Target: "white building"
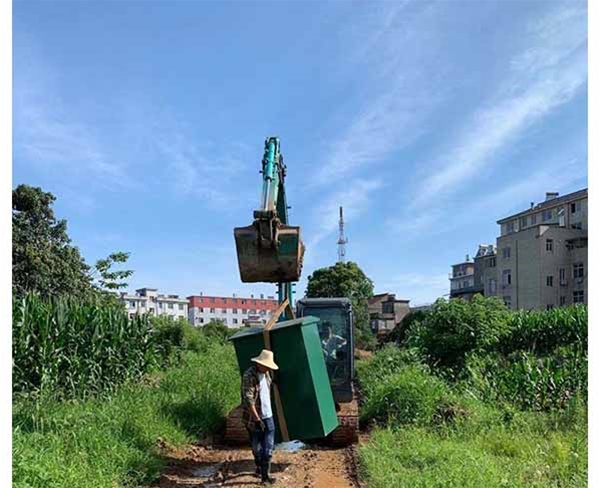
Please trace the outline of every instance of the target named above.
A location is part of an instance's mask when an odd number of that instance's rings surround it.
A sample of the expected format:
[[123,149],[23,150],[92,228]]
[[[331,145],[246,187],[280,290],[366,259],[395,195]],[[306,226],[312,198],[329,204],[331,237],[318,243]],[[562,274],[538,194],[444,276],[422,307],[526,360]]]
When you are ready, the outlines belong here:
[[273,313],[278,307],[278,302],[273,296],[265,297],[262,293],[258,298],[251,294],[249,298],[235,296],[229,297],[207,296],[201,295],[188,296],[189,306],[188,320],[191,324],[197,326],[201,326],[206,324],[213,320],[220,320],[229,327],[235,328],[244,326],[250,322],[253,324],[260,323],[265,324]]
[[142,288],[135,291],[135,295],[130,295],[126,293],[121,293],[120,298],[125,305],[130,317],[132,317],[136,314],[147,314],[155,316],[170,316],[175,319],[182,318],[188,319],[188,300],[175,295],[166,295],[158,294],[156,288]]

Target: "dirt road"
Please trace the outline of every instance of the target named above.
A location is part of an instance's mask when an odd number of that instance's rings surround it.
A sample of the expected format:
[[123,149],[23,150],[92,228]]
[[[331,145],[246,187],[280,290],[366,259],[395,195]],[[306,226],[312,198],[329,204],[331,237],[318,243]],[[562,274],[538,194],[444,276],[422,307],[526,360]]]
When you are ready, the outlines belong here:
[[[258,478],[254,476],[255,467],[250,449],[193,445],[178,449],[163,445],[162,449],[169,462],[168,468],[155,485],[160,488],[191,487],[228,487],[247,488],[260,486]],[[295,452],[275,451],[273,459],[272,472],[277,481],[275,487],[284,488],[358,488],[355,450],[355,446],[337,449],[313,446]]]

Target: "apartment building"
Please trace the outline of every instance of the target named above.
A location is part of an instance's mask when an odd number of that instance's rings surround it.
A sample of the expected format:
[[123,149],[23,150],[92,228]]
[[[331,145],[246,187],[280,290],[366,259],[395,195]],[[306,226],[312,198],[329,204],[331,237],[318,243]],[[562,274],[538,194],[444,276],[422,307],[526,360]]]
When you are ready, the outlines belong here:
[[451,280],[451,298],[461,297],[469,299],[476,293],[501,297],[510,309],[545,309],[577,303],[588,303],[587,271],[588,267],[587,249],[588,245],[587,227],[588,223],[587,188],[562,196],[555,192],[547,192],[545,200],[537,205],[532,201],[529,209],[496,221],[500,226],[500,235],[496,241],[496,250],[489,246],[480,246],[473,267],[473,289],[462,285],[470,284],[459,274],[464,271],[470,277],[471,267],[464,263],[454,265]]
[[480,245],[474,259],[474,285],[475,289],[474,293],[479,293],[485,296],[493,296],[497,294],[497,254],[495,245],[492,244],[488,245]]
[[532,203],[529,209],[499,220],[501,235],[497,238],[498,260],[498,294],[511,309],[548,309],[559,306],[588,302],[587,291],[587,249],[588,243],[587,188],[561,197],[557,193],[548,191],[544,202],[537,204]]
[[208,296],[200,295],[188,296],[188,319],[191,324],[197,326],[201,326],[208,323],[212,320],[220,320],[228,326],[234,328],[240,327],[250,323],[254,324],[259,323],[265,324],[273,313],[278,307],[278,301],[272,296],[265,297],[262,293],[258,298],[251,294],[249,298],[234,295],[230,297]]
[[374,295],[368,302],[368,307],[370,319],[370,325],[373,332],[377,334],[386,334],[393,330],[397,325],[401,323],[405,316],[410,313],[409,300],[405,299],[397,299],[394,294],[386,293]]
[[450,281],[450,298],[462,298],[468,300],[472,298],[478,291],[475,286],[475,263],[471,260],[469,255],[466,255],[465,261],[452,265],[452,272],[449,277]]
[[182,318],[188,319],[188,301],[176,295],[168,295],[158,294],[158,289],[154,288],[142,288],[135,291],[135,294],[128,294],[124,292],[120,294],[120,299],[126,308],[130,318],[138,314],[147,314],[155,316],[170,316],[175,319]]

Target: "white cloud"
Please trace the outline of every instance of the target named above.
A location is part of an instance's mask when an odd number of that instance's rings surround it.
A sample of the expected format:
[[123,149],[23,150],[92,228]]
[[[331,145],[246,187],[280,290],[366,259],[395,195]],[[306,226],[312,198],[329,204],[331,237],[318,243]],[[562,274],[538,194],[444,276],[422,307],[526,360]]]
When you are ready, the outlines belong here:
[[[360,23],[351,27],[348,33],[359,40],[356,46],[350,41],[349,54],[344,53],[344,73],[350,73],[360,81],[357,88],[359,108],[327,146],[325,159],[321,161],[314,180],[315,185],[328,185],[333,180],[352,175],[385,159],[396,151],[411,143],[427,129],[425,122],[433,113],[436,106],[445,99],[447,87],[434,89],[430,70],[433,66],[439,71],[443,71],[443,62],[434,61],[439,40],[435,29],[439,14],[439,7],[428,3],[414,4],[407,2],[385,2],[374,4],[377,8]],[[407,4],[417,8],[406,9]]]
[[27,161],[37,164],[56,174],[65,173],[89,181],[93,178],[94,182],[108,188],[130,186],[132,181],[126,178],[121,161],[115,160],[101,143],[95,130],[82,117],[77,111],[67,105],[63,98],[63,91],[57,81],[57,75],[43,59],[32,41],[21,40],[20,49],[15,50],[16,64],[13,94],[15,152],[24,156]]
[[570,8],[560,8],[530,28],[531,34],[527,48],[513,57],[507,79],[502,81],[495,95],[484,108],[477,110],[459,132],[456,142],[449,147],[438,149],[445,154],[436,161],[422,165],[432,170],[415,191],[414,206],[421,206],[430,201],[439,202],[441,197],[461,191],[466,183],[483,169],[498,163],[492,158],[522,135],[527,128],[541,120],[553,110],[572,99],[587,82],[587,53],[585,47],[587,36],[585,25],[585,9],[575,11]]

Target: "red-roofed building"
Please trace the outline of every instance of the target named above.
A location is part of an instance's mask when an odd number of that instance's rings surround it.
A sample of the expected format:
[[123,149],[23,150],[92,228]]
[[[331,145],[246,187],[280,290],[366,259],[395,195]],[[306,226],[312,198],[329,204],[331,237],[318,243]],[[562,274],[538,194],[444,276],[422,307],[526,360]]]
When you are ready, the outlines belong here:
[[234,295],[230,297],[208,296],[201,294],[188,297],[188,319],[191,324],[197,326],[202,326],[214,319],[222,320],[227,326],[234,328],[244,326],[247,321],[266,323],[272,314],[278,307],[278,301],[272,296],[266,297],[262,294],[258,297],[251,295],[248,297],[238,297]]

